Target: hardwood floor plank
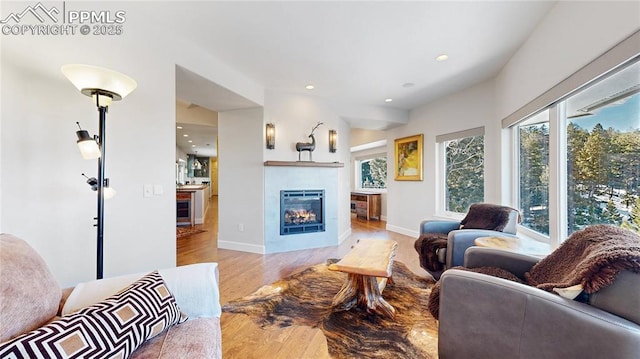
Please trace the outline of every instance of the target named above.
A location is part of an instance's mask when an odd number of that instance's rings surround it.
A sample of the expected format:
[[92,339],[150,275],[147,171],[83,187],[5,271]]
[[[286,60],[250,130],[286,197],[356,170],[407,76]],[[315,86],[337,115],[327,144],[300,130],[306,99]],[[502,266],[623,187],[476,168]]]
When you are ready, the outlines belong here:
[[[178,265],[206,262],[217,262],[219,267],[221,304],[225,303],[252,293],[263,286],[313,265],[326,262],[328,258],[340,258],[346,254],[357,240],[363,238],[390,239],[399,242],[394,259],[404,263],[415,273],[426,278],[430,276],[419,265],[418,256],[413,247],[414,238],[386,230],[386,221],[368,221],[351,216],[351,236],[340,245],[321,248],[263,255],[222,249],[217,249],[218,217],[218,209],[217,196],[213,196],[203,224],[195,226],[207,231],[177,240],[177,261]],[[260,328],[245,315],[223,313],[221,320],[224,358],[328,358],[327,344],[323,333],[318,329],[295,326],[276,330]]]

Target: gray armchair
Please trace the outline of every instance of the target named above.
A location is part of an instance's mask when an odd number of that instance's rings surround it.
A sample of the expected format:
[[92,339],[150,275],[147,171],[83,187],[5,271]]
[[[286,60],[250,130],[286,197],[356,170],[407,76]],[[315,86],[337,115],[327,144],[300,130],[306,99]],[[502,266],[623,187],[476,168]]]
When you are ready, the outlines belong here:
[[[586,303],[562,297],[538,288],[483,274],[455,269],[451,269],[442,275],[440,282],[439,331],[439,357],[443,359],[454,358],[640,358],[640,274],[628,270],[620,272],[610,286],[590,295]],[[522,278],[539,259],[534,257],[488,248],[473,247],[466,251],[464,265],[469,268],[490,267],[503,268]]]
[[465,250],[474,245],[475,238],[491,236],[515,237],[520,217],[518,211],[509,207],[483,203],[481,204],[473,204],[462,221],[442,220],[425,220],[420,223],[420,236],[416,241],[414,246],[419,255],[421,267],[426,270],[437,280],[445,269],[463,265]]

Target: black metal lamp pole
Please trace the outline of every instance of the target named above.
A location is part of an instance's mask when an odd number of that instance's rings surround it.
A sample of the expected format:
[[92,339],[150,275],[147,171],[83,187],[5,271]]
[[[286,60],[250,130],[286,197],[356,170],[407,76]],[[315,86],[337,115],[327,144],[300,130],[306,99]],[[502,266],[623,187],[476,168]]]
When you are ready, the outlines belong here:
[[105,138],[106,130],[106,115],[107,107],[101,106],[97,100],[99,115],[99,134],[98,143],[101,153],[101,157],[98,158],[98,178],[97,201],[97,217],[95,218],[97,222],[95,226],[97,227],[97,279],[103,279],[103,244],[104,222],[104,197],[105,175],[105,152],[106,142]]

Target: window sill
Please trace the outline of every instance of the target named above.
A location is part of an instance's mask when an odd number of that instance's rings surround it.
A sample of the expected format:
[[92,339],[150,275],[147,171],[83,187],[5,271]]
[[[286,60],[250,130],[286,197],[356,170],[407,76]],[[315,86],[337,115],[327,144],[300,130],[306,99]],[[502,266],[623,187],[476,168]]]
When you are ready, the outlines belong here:
[[355,188],[357,189],[353,190],[354,192],[377,193],[385,194],[387,193],[387,189],[382,189],[364,188]]

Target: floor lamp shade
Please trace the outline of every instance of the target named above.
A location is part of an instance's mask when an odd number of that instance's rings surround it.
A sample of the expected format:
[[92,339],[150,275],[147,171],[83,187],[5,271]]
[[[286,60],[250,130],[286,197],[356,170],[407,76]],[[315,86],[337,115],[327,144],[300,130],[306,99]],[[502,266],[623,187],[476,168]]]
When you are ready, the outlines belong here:
[[101,95],[105,95],[110,97],[116,101],[123,99],[137,87],[137,82],[128,76],[112,70],[96,66],[79,64],[69,64],[61,67],[61,71],[73,84],[79,91],[88,96]]

